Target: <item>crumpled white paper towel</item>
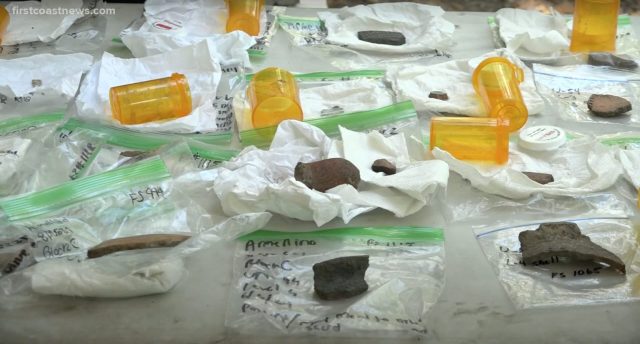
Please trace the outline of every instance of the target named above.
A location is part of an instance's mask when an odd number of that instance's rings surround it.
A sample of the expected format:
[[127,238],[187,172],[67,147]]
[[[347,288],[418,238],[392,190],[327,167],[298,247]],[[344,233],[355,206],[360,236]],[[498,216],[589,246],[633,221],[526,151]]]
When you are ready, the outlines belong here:
[[625,178],[637,189],[640,189],[640,150],[636,149],[620,149],[617,154],[623,170]]
[[[365,134],[341,128],[342,141],[332,140],[316,127],[297,121],[285,121],[280,124],[269,151],[265,151],[250,147],[246,149],[235,159],[220,167],[218,176],[213,187],[227,215],[267,211],[302,220],[313,221],[320,226],[339,216],[346,223],[358,215],[379,208],[385,209],[400,217],[411,215],[431,203],[439,190],[445,188],[448,180],[448,167],[441,161],[421,161],[422,157],[411,156],[404,135],[400,134],[387,138],[376,132]],[[362,182],[357,190],[350,185],[340,185],[324,193],[310,189],[293,178],[295,165],[299,162],[311,162],[333,157],[341,157],[351,161],[360,170]],[[369,171],[373,160],[387,158],[397,165],[399,172],[391,177]]]
[[88,261],[81,263],[70,263],[64,259],[48,260],[36,264],[31,273],[31,285],[34,293],[83,297],[118,298],[133,297],[167,292],[171,289],[181,280],[184,270],[182,259],[175,258],[165,260],[125,273],[117,273],[108,268],[101,267],[98,261]]
[[[513,199],[524,199],[536,193],[554,196],[573,196],[587,194],[604,190],[612,186],[623,172],[620,164],[616,162],[615,152],[597,141],[592,137],[584,137],[570,141],[558,150],[549,152],[531,152],[523,150],[513,142],[510,147],[510,160],[505,166],[485,165],[458,160],[447,152],[437,148],[432,151],[433,155],[449,164],[451,170],[459,174],[477,188],[484,192],[498,195]],[[547,173],[553,175],[555,182],[544,185],[537,184],[521,172],[532,172]]]
[[[475,58],[467,60],[456,60],[439,64],[424,66],[419,65],[395,67],[389,69],[386,76],[397,95],[399,101],[411,100],[418,111],[429,111],[479,117],[487,117],[487,112],[480,99],[476,94],[472,84],[472,76],[475,69],[483,60],[490,57],[501,56],[507,58],[524,71],[525,79],[519,86],[530,116],[543,112],[545,104],[543,99],[537,92],[532,71],[519,59],[512,53],[502,48],[494,52]],[[446,101],[427,97],[431,91],[442,91],[447,93],[450,98]]]
[[[145,2],[145,10],[144,17],[140,23],[122,31],[121,36],[123,42],[131,51],[134,56],[141,57],[158,54],[198,43],[205,39],[226,36],[226,21],[229,13],[223,1],[198,1],[186,0],[178,1],[150,0]],[[261,17],[261,35],[266,31],[267,16],[264,10]]]
[[[50,42],[61,36],[75,23],[77,19],[85,17],[81,10],[83,6],[83,0],[43,0],[40,2],[36,1],[14,2],[9,3],[6,8],[10,15],[10,23],[2,40],[2,45],[5,46],[33,42]],[[68,10],[66,13],[58,10]],[[27,12],[31,9],[33,13]]]
[[519,57],[556,57],[569,48],[570,41],[568,37],[567,26],[565,18],[559,14],[548,15],[535,11],[530,11],[518,9],[504,8],[496,12],[496,19],[499,25],[499,29],[500,35],[509,50],[514,51]]
[[0,116],[1,120],[3,115],[24,115],[63,110],[67,108],[68,104],[77,92],[83,73],[90,69],[93,62],[93,57],[87,54],[77,53],[79,54],[59,55],[44,54],[9,60],[0,59]]
[[[305,120],[323,117],[323,111],[337,110],[336,115],[381,108],[395,103],[393,93],[380,80],[364,79],[355,79],[355,80],[331,82],[325,85],[305,87],[304,82],[299,82],[299,96]],[[251,114],[251,107],[244,92],[240,92],[234,99],[233,104],[239,130],[245,130],[252,129]]]
[[109,122],[114,125],[122,125],[112,118],[109,100],[109,91],[111,87],[161,78],[168,77],[173,73],[180,73],[186,75],[190,87],[193,104],[193,112],[187,116],[172,120],[125,126],[133,129],[174,132],[216,131],[217,127],[215,119],[219,111],[212,105],[222,74],[221,63],[226,63],[230,59],[245,59],[247,55],[246,49],[254,42],[247,34],[238,32],[232,35],[220,37],[219,39],[207,39],[195,45],[182,48],[163,54],[133,59],[118,58],[108,53],[104,53],[102,61],[93,68],[85,79],[76,103],[79,116]]
[[[327,41],[331,43],[355,49],[371,51],[398,53],[408,53],[421,52],[450,47],[453,43],[452,37],[455,30],[455,25],[443,18],[444,11],[441,7],[410,3],[381,3],[383,4],[363,5],[344,8],[338,11],[330,12],[319,12],[318,16],[323,22],[328,32]],[[359,40],[356,34],[360,31],[370,31],[368,30],[391,31],[399,31],[406,37],[406,44],[399,46],[376,44]]]

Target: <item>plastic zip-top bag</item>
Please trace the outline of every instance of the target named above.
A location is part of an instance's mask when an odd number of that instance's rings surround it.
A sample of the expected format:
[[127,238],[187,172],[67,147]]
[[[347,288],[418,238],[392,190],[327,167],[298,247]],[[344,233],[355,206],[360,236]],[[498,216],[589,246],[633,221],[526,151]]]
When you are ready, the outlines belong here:
[[[310,54],[323,56],[335,66],[344,70],[361,68],[386,67],[390,63],[403,63],[451,57],[446,51],[453,45],[454,25],[442,17],[444,12],[441,7],[408,3],[378,4],[363,6],[346,7],[336,12],[319,12],[317,17],[299,17],[280,14],[278,21],[283,30],[290,34],[293,44],[301,46]],[[396,36],[401,35],[404,39],[404,43],[387,44],[366,38],[361,40],[358,34],[364,31],[392,31]]]
[[[338,115],[328,116],[303,121],[314,126],[323,131],[328,137],[335,137],[339,135],[339,128],[343,127],[350,130],[366,132],[377,131],[387,137],[402,133],[415,136],[422,141],[418,115],[413,105],[410,101],[406,101],[376,109]],[[266,127],[263,128],[240,131],[240,140],[243,146],[251,146],[264,147],[270,145],[278,127]]]
[[[494,228],[484,227],[475,229],[477,239],[485,255],[509,297],[517,308],[568,306],[622,302],[627,302],[640,299],[640,257],[637,253],[638,249],[638,231],[632,220],[626,217],[593,217],[563,220],[553,220],[546,224],[548,231],[546,236],[530,239],[523,233],[536,230],[546,225],[539,222]],[[527,260],[523,259],[519,237],[524,238],[527,246],[533,253]],[[576,229],[589,239],[577,237]],[[568,234],[569,226],[574,233]],[[616,265],[614,256],[620,260]]]
[[89,70],[93,62],[93,56],[77,52],[76,54],[61,55],[41,54],[10,60],[0,59],[0,72],[3,76],[0,80],[0,121],[8,115],[13,116],[23,116],[48,112],[66,110],[76,94],[84,73]]
[[[362,71],[338,72],[319,72],[294,74],[299,92],[300,107],[303,113],[303,120],[309,120],[381,108],[395,103],[393,91],[383,80],[384,71],[378,70],[360,70]],[[233,106],[236,122],[240,132],[254,129],[252,121],[252,110],[247,97],[248,86],[254,75],[246,75],[247,82],[234,97]]]
[[[533,68],[536,85],[541,95],[545,97],[557,111],[555,115],[564,120],[579,122],[618,123],[619,124],[635,124],[640,123],[640,71],[628,70],[604,66],[596,66],[585,64],[577,64],[562,66],[548,66],[534,63]],[[589,99],[594,95],[609,95],[621,98],[631,106],[620,113],[615,112],[620,105],[610,109],[610,113],[593,113],[588,105]]]
[[[122,168],[68,182],[40,192],[0,200],[0,241],[11,244],[29,239],[30,248],[12,254],[32,259],[33,266],[20,266],[0,278],[0,289],[9,300],[15,295],[47,294],[92,297],[128,297],[165,292],[177,284],[184,272],[182,257],[208,245],[213,240],[217,240],[222,236],[247,233],[261,228],[271,217],[267,214],[244,214],[237,217],[219,219],[212,216],[206,207],[208,199],[192,196],[188,188],[199,183],[198,174],[187,173],[181,176],[172,176],[170,169],[158,156]],[[122,242],[113,239],[134,240]]]
[[[215,38],[226,35],[235,35],[235,33],[226,34],[226,20],[228,16],[228,11],[223,1],[170,1],[145,1],[145,14],[120,33],[120,40],[129,48],[135,57],[143,57],[163,53],[178,48],[198,43],[208,38]],[[285,12],[286,8],[275,6],[263,9],[260,19],[261,27],[259,36],[254,37],[256,42],[248,51],[251,56],[261,57],[266,55],[266,50],[270,45],[277,28],[277,17]]]
[[19,117],[0,122],[0,169],[4,177],[0,177],[0,196],[6,196],[37,191],[71,180],[84,176],[106,139],[105,135],[87,130],[79,130],[75,132],[64,134],[56,131],[65,115],[59,114],[45,114],[23,118]]
[[185,134],[179,135],[163,133],[143,133],[124,128],[79,121],[74,119],[69,119],[60,130],[61,135],[79,130],[88,130],[106,136],[106,141],[86,173],[90,175],[114,169],[133,158],[141,159],[160,154],[163,147],[174,146],[182,142],[187,144],[199,169],[205,170],[213,168],[237,155],[239,151],[228,147],[228,143],[231,139],[231,134],[227,133],[191,134]]
[[[295,233],[259,231],[237,239],[232,286],[227,309],[226,326],[241,334],[249,333],[330,336],[362,336],[379,337],[422,336],[427,333],[425,314],[437,300],[444,286],[444,240],[442,229],[405,227],[382,227],[378,228],[351,228],[331,229],[309,233]],[[317,265],[338,259],[335,274],[328,276],[320,276],[322,268]],[[342,280],[351,278],[358,279],[350,282],[359,286],[354,289]],[[335,285],[337,290],[324,289]]]

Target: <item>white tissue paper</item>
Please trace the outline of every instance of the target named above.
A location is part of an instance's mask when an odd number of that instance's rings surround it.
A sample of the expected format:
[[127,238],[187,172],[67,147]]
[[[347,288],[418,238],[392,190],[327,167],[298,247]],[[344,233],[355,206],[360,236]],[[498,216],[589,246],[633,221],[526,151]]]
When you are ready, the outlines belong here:
[[[486,193],[498,195],[512,199],[523,199],[537,193],[553,196],[570,196],[583,195],[604,190],[612,186],[622,174],[622,168],[616,160],[615,151],[597,141],[592,137],[584,137],[570,141],[562,147],[555,151],[545,152],[531,152],[520,148],[513,142],[510,146],[510,160],[505,166],[485,165],[458,160],[446,151],[436,148],[432,152],[435,157],[449,164],[451,170],[459,174],[466,179],[475,187]],[[534,182],[521,172],[534,172],[551,174],[554,178],[554,182],[544,185]]]
[[[501,56],[507,58],[524,71],[525,79],[519,86],[525,103],[528,109],[529,115],[534,115],[543,111],[545,107],[544,99],[537,92],[532,71],[519,59],[507,50],[502,49],[482,56],[467,60],[456,60],[439,64],[424,66],[419,65],[392,67],[387,71],[386,77],[397,95],[398,101],[411,100],[418,111],[423,111],[456,114],[477,117],[487,117],[487,112],[480,99],[476,94],[472,84],[472,76],[475,69],[483,60],[490,57]],[[450,98],[446,101],[427,97],[431,91],[442,91],[447,93]]]
[[[178,1],[150,0],[145,3],[144,19],[121,32],[121,37],[123,42],[131,51],[134,56],[141,57],[164,53],[179,48],[199,43],[208,38],[217,38],[227,36],[226,29],[226,23],[228,12],[224,1]],[[261,18],[261,36],[267,33],[267,13],[263,11]]]
[[[269,151],[248,147],[235,159],[221,166],[214,187],[226,214],[239,214],[257,211],[267,211],[302,220],[313,221],[320,226],[337,217],[347,223],[356,216],[378,208],[386,209],[398,217],[404,217],[414,213],[432,202],[438,191],[445,188],[448,180],[448,166],[441,161],[423,161],[423,157],[410,155],[405,136],[401,134],[386,138],[377,132],[365,134],[341,128],[342,141],[332,140],[316,127],[297,121],[285,121],[280,124]],[[293,178],[294,168],[298,162],[311,162],[339,156],[350,161],[360,170],[362,182],[357,190],[350,185],[340,185],[324,193],[311,189]],[[395,175],[387,176],[370,171],[373,160],[385,158],[396,164],[399,172]]]
[[134,125],[124,125],[129,128],[142,131],[146,130],[182,133],[199,132],[213,132],[218,129],[216,118],[218,111],[213,105],[222,74],[221,64],[233,60],[244,60],[248,59],[246,50],[254,40],[244,33],[236,33],[221,40],[208,39],[195,45],[182,48],[163,54],[134,59],[122,59],[105,52],[100,63],[95,65],[85,79],[76,102],[79,117],[102,121],[114,125],[122,125],[112,118],[109,100],[109,91],[111,87],[144,81],[168,77],[173,73],[181,73],[187,77],[192,95],[193,111],[187,116],[175,119]]
[[[304,121],[331,115],[336,115],[381,108],[395,103],[393,93],[380,80],[364,79],[356,79],[347,81],[332,82],[328,84],[316,85],[305,85],[299,82],[299,97],[303,112]],[[252,129],[251,116],[251,107],[244,92],[240,92],[233,100],[234,111],[239,130],[245,130]]]
[[624,177],[636,188],[634,189],[640,190],[640,150],[636,149],[626,150],[628,149],[620,149],[618,152],[618,158],[622,166],[624,173]]
[[6,46],[32,42],[50,42],[61,36],[80,18],[84,17],[82,0],[42,0],[41,2],[37,1],[12,2],[5,6],[10,15],[10,23],[2,40],[2,45]]
[[0,118],[4,115],[28,115],[54,111],[65,110],[77,92],[83,73],[89,70],[93,62],[93,57],[87,54],[77,53],[79,54],[59,55],[44,54],[10,60],[0,59]]
[[[395,53],[415,53],[447,48],[453,45],[452,37],[455,30],[455,25],[443,18],[444,11],[441,7],[410,3],[384,3],[378,4],[347,7],[335,12],[319,12],[318,17],[323,21],[328,33],[326,40],[330,43],[354,49],[361,50]],[[376,44],[359,40],[356,34],[360,31],[370,31],[370,30],[402,32],[406,39],[406,44],[399,46]]]
[[123,269],[119,273],[117,268],[101,266],[98,261],[73,264],[63,259],[49,260],[41,262],[35,265],[30,273],[31,277],[31,285],[34,292],[42,294],[84,297],[117,298],[133,297],[167,292],[171,289],[180,281],[185,269],[181,258],[169,258],[159,262],[130,271]]
[[530,11],[518,9],[504,8],[496,12],[496,19],[498,23],[500,36],[505,43],[507,48],[516,53],[519,57],[527,59],[549,57],[557,57],[568,50],[570,42],[565,18],[559,14],[548,15],[535,11]]

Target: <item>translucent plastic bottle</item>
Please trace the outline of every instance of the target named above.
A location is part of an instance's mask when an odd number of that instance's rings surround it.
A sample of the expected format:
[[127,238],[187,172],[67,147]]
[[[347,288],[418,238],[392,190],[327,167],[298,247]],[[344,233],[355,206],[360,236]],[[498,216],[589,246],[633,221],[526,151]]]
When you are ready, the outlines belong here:
[[493,57],[482,61],[474,71],[472,81],[475,91],[482,100],[490,117],[508,119],[510,123],[509,131],[512,132],[517,130],[524,126],[528,119],[528,111],[521,94],[519,85],[524,79],[524,74],[521,68],[517,67],[507,59],[502,57]]
[[227,32],[231,32],[237,30],[243,31],[252,36],[258,36],[260,32],[260,22],[261,12],[264,5],[264,0],[226,0],[227,7],[229,11],[229,15],[227,20],[226,29]]
[[10,17],[8,12],[1,4],[0,6],[0,45],[2,41],[2,40],[10,21]]
[[435,117],[431,119],[430,138],[430,149],[432,150],[437,147],[450,153],[456,158],[460,160],[474,161],[497,164],[503,164],[507,162],[509,157],[509,123],[508,119],[453,117]]
[[252,121],[254,128],[261,128],[265,127],[276,126],[283,120],[291,119],[302,120],[303,116],[302,109],[300,104],[298,87],[294,75],[287,71],[279,68],[272,67],[263,70],[254,75],[247,90],[247,98],[251,104],[252,112]]
[[614,52],[616,48],[616,41],[618,13],[620,6],[620,0],[576,0],[573,22],[572,38],[570,48],[571,52],[596,52],[601,51]]
[[138,124],[164,120],[182,117],[188,115],[192,110],[192,99],[189,86],[187,79],[184,75],[177,73],[173,73],[170,77],[125,85],[114,87],[110,89],[110,100],[113,118],[123,124]]

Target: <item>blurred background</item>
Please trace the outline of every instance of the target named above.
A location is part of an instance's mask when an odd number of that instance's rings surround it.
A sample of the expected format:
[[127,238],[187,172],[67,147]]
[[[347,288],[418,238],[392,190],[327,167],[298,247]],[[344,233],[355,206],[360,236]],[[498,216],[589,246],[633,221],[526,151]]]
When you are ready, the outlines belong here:
[[[448,11],[475,11],[494,12],[501,8],[508,7],[526,9],[533,9],[548,13],[550,7],[553,7],[560,12],[565,13],[573,13],[574,0],[412,0],[310,0],[266,0],[272,4],[287,5],[287,6],[296,5],[302,7],[311,7],[315,8],[324,7],[334,7],[352,6],[360,4],[369,4],[387,2],[405,2],[407,1],[420,3],[437,5]],[[640,0],[621,0],[621,12],[631,14],[640,15]]]

